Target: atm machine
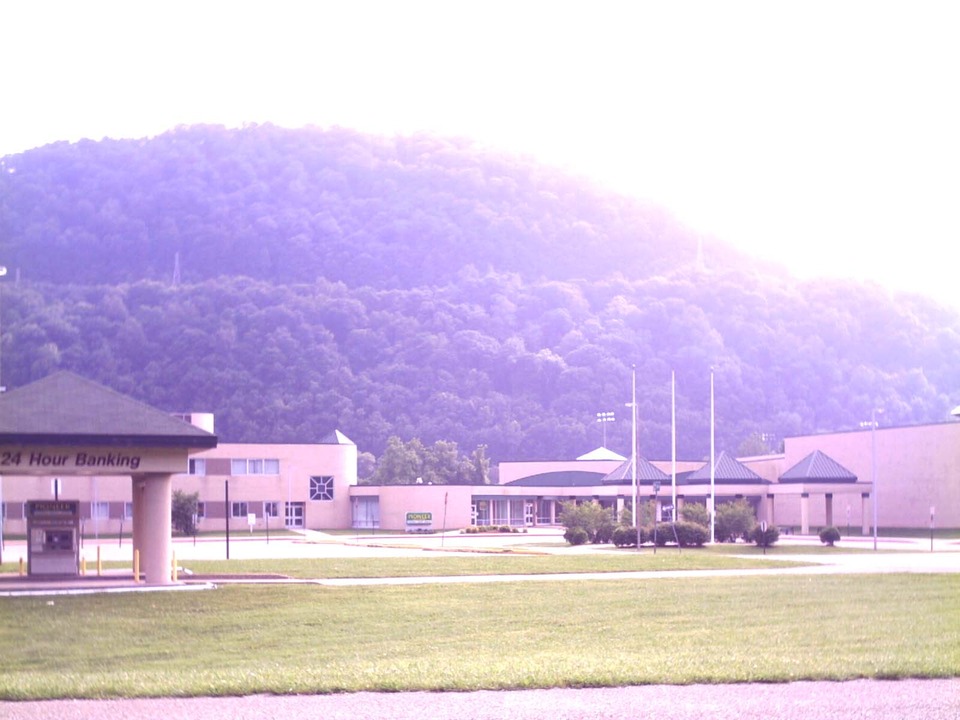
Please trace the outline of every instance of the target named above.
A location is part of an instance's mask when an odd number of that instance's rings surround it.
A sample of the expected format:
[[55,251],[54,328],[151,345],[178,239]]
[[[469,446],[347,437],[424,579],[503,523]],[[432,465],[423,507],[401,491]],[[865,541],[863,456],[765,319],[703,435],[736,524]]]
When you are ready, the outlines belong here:
[[35,500],[27,502],[28,566],[28,575],[79,575],[79,501],[69,500]]

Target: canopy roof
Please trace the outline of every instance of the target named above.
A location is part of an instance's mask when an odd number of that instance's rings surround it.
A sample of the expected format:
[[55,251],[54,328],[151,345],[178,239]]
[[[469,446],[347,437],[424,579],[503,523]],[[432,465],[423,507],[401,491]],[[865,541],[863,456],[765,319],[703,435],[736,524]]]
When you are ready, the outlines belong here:
[[[637,461],[637,482],[643,484],[651,484],[656,481],[663,482],[670,481],[671,477],[642,457]],[[632,471],[633,465],[632,460],[628,460],[603,478],[603,484],[632,484]]]
[[158,447],[174,447],[203,449],[217,447],[217,436],[194,426],[170,414],[156,409],[67,371],[61,371],[40,380],[0,395],[0,444],[15,445],[26,444]]
[[815,450],[780,476],[779,481],[783,483],[806,482],[857,482],[857,476],[824,453],[819,450]]
[[[714,482],[722,484],[760,483],[768,484],[769,482],[723,451],[715,458],[714,473]],[[687,479],[687,483],[694,484],[708,483],[710,479],[710,463],[708,462],[701,468],[691,473]]]

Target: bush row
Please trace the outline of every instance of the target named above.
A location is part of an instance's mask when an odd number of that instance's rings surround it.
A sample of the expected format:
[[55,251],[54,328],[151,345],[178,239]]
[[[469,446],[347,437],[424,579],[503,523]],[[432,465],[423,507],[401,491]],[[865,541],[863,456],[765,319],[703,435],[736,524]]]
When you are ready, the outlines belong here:
[[485,525],[483,526],[468,526],[460,532],[469,534],[484,533],[527,533],[527,528],[522,528],[505,525]]

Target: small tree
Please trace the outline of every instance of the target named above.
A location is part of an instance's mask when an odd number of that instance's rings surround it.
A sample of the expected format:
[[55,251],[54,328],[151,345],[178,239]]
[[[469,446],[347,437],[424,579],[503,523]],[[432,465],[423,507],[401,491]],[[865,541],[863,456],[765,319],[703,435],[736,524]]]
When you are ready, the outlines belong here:
[[198,511],[199,492],[188,494],[180,490],[175,490],[172,495],[171,518],[173,529],[185,535],[192,535],[196,533],[196,527],[194,519]]
[[568,531],[578,527],[585,531],[590,542],[596,542],[599,534],[601,541],[609,542],[612,535],[614,525],[611,511],[603,508],[595,499],[588,502],[577,504],[574,501],[563,503],[559,521]]
[[722,503],[717,506],[715,522],[715,537],[718,542],[734,541],[739,538],[748,539],[756,523],[755,513],[752,505],[745,499],[740,499],[733,502]]
[[838,528],[831,526],[829,526],[822,529],[819,534],[819,538],[821,542],[831,547],[842,538]]
[[709,516],[705,504],[696,502],[688,502],[683,505],[680,514],[682,520],[688,522],[698,524],[705,527],[709,527],[710,521]]
[[751,533],[751,539],[759,547],[770,547],[778,541],[779,537],[779,529],[775,526],[771,525],[764,528],[762,524],[757,524]]
[[564,534],[564,537],[567,542],[572,545],[581,545],[587,543],[589,538],[586,531],[580,527],[573,527],[566,530]]

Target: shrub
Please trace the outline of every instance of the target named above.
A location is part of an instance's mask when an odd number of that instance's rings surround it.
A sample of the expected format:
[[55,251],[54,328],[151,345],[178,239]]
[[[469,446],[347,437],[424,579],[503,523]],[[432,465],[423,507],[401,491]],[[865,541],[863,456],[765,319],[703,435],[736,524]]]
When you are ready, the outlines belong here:
[[733,502],[722,503],[717,506],[715,521],[715,537],[718,542],[733,542],[740,538],[748,539],[756,524],[754,508],[747,499],[740,499]]
[[188,494],[180,490],[175,490],[172,495],[171,504],[171,518],[173,529],[185,535],[193,535],[197,532],[194,519],[198,511],[199,492]]
[[838,528],[831,526],[829,526],[822,529],[819,534],[819,538],[821,542],[831,547],[842,538]]
[[498,533],[499,532],[504,533],[510,533],[512,528],[508,525],[502,525],[497,528]]
[[705,504],[696,502],[688,502],[683,505],[680,514],[682,521],[698,524],[704,527],[709,527],[710,519]]
[[769,547],[776,543],[779,538],[779,530],[776,526],[770,525],[764,530],[762,525],[757,524],[754,528],[751,534],[751,539],[759,547]]
[[[621,524],[614,529],[612,535],[612,542],[618,547],[633,547],[637,546],[638,538],[637,528],[626,524]],[[646,529],[641,527],[639,535],[639,541],[641,545],[649,539]]]
[[701,547],[709,540],[709,529],[701,524],[687,521],[681,521],[674,524],[672,530],[670,524],[663,524],[662,529],[657,533],[669,534],[670,540],[674,539],[673,534],[674,528],[676,532],[676,540],[681,547]]
[[587,534],[589,542],[603,542],[596,539],[598,531],[607,537],[611,537],[614,525],[611,511],[602,507],[597,501],[593,500],[577,504],[571,501],[563,503],[559,519],[561,524],[569,530],[578,527],[583,529]]
[[594,543],[611,543],[612,538],[615,527],[611,521],[610,523],[606,523],[598,527],[594,536]]
[[566,530],[564,534],[565,540],[571,545],[581,545],[586,543],[589,539],[587,531],[580,527],[574,527]]
[[627,525],[620,524],[616,527],[612,534],[612,542],[617,547],[627,547],[636,546],[637,540],[636,529]]

